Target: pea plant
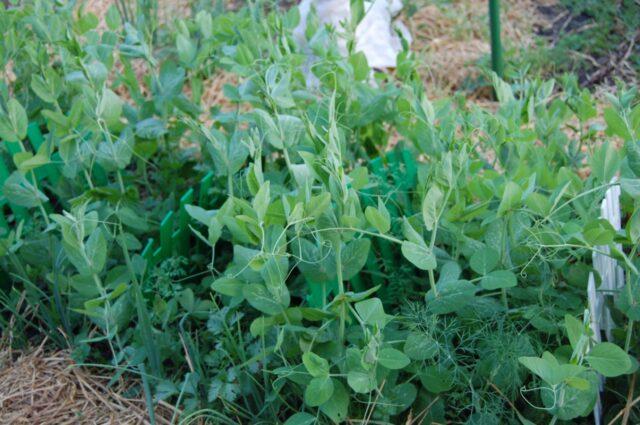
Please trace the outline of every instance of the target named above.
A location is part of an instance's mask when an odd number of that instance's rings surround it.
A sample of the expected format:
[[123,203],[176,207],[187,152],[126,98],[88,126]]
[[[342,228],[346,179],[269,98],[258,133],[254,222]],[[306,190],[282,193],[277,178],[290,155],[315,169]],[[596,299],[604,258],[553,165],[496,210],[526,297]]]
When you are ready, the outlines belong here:
[[[2,186],[8,230],[0,235],[0,265],[6,272],[0,286],[0,326],[15,335],[14,345],[27,345],[47,335],[54,344],[72,349],[77,362],[105,368],[136,383],[132,388],[146,397],[153,422],[153,405],[161,401],[178,405],[185,422],[199,416],[214,423],[328,424],[333,423],[591,423],[595,405],[609,418],[640,419],[634,397],[637,368],[638,270],[640,171],[640,109],[636,90],[620,87],[599,121],[595,98],[570,76],[548,81],[522,79],[508,83],[490,75],[497,100],[495,111],[457,97],[429,100],[415,70],[419,60],[408,49],[400,53],[395,74],[376,72],[351,45],[345,58],[337,47],[338,30],[318,25],[311,13],[305,47],[298,46],[292,34],[299,21],[298,11],[257,1],[236,12],[204,10],[162,26],[148,7],[146,14],[118,6],[108,10],[103,29],[93,14],[75,14],[72,4],[35,2],[0,11],[0,24],[8,30],[0,46],[2,65],[13,70],[0,87],[2,156],[12,167]],[[624,271],[624,288],[604,294],[614,327],[608,340],[593,331],[586,290],[590,272],[601,283],[592,261],[593,252],[611,256]],[[179,208],[186,241],[158,262],[143,254],[149,238],[163,238],[165,213]],[[204,84],[221,69],[238,81],[224,87],[228,105],[204,105]],[[621,188],[622,230],[600,217],[600,201],[613,185]],[[180,196],[205,175],[210,180],[196,200],[181,202]],[[39,149],[28,139],[31,122],[46,135]]]

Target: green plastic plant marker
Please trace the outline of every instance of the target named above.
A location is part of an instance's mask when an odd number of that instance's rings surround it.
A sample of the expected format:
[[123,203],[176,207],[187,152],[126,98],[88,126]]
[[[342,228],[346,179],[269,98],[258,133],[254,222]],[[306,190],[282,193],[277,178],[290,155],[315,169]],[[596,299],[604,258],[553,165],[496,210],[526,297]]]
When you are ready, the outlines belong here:
[[[174,247],[179,255],[188,255],[189,251],[190,233],[189,224],[191,219],[186,210],[186,205],[194,203],[195,195],[194,189],[190,188],[180,199],[179,203],[178,218],[178,228],[173,231],[174,211],[171,211],[166,214],[160,225],[160,246],[155,248],[154,243],[154,239],[150,237],[141,255],[152,265],[172,255]],[[198,201],[199,206],[208,204],[207,199],[208,192],[211,186],[214,175],[211,171],[201,180],[199,188]]]
[[10,155],[12,156],[23,151],[21,146],[19,142],[13,141],[4,141],[4,143]]
[[165,216],[160,225],[160,259],[165,259],[172,255],[173,230],[174,212],[170,210]]
[[208,172],[203,178],[200,183],[198,202],[198,205],[204,208],[208,207],[210,204],[208,201],[208,193],[211,187],[214,175],[213,172]]
[[415,186],[417,177],[417,164],[411,152],[407,149],[403,149],[401,154],[405,165],[406,175],[405,183],[407,188],[411,188]]
[[361,292],[365,290],[366,288],[365,284],[360,274],[361,273],[357,274],[351,278],[350,282],[354,291],[357,292]]
[[153,253],[152,256],[152,260],[153,264],[156,264],[163,260],[162,251],[162,247],[158,247]]
[[383,275],[381,271],[380,266],[377,260],[374,250],[370,250],[369,255],[365,264],[366,270],[370,272],[371,280],[373,284],[372,286],[376,286],[384,284],[384,280]]
[[149,238],[145,247],[141,253],[141,255],[144,259],[148,261],[152,261],[153,259],[153,250],[154,240],[153,238]]
[[181,233],[179,229],[177,229],[173,231],[172,236],[172,247],[175,248],[174,251],[176,255],[181,256],[185,254],[181,250],[180,239],[180,235]]
[[96,185],[99,186],[103,186],[107,185],[108,181],[107,175],[105,171],[100,165],[96,164],[92,167],[92,176],[95,180]]
[[192,187],[180,198],[179,221],[179,225],[177,238],[178,240],[178,250],[180,254],[185,256],[188,254],[189,248],[190,231],[189,226],[190,217],[186,209],[186,205],[193,203],[194,195],[194,191]]
[[307,278],[306,280],[309,291],[309,293],[306,298],[307,301],[310,307],[317,308],[322,308],[326,303],[328,296],[332,293],[336,293],[338,289],[338,285],[336,280],[329,282],[316,282],[311,280]]

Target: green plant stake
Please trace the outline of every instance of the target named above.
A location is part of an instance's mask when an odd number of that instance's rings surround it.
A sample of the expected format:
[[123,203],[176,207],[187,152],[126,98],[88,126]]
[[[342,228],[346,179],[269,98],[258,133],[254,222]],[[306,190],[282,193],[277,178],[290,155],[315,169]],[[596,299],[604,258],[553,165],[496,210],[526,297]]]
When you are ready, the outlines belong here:
[[154,257],[153,253],[154,253],[153,247],[154,245],[154,240],[153,238],[149,238],[146,245],[141,254],[144,259],[151,263],[153,263]]
[[500,0],[489,0],[490,35],[491,41],[491,47],[492,69],[498,76],[502,78],[504,74],[503,54],[501,41],[500,14]]
[[162,259],[167,258],[172,255],[173,241],[173,232],[174,212],[170,210],[165,216],[161,223],[160,228],[160,247],[154,255]]
[[177,238],[178,240],[178,253],[185,256],[188,254],[190,233],[189,226],[190,217],[186,210],[185,206],[193,203],[194,195],[194,191],[192,187],[180,198],[179,225]]
[[214,176],[214,172],[209,172],[201,179],[198,200],[198,205],[204,208],[208,207],[210,205],[208,197],[208,193],[212,185],[212,181]]

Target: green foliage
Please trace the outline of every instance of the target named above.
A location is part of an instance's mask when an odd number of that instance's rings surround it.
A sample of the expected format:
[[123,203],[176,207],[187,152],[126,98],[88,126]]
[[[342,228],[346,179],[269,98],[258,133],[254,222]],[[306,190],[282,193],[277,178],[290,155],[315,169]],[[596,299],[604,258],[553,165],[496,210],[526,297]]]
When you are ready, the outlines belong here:
[[[456,421],[502,423],[579,420],[592,412],[600,382],[598,374],[608,377],[603,406],[617,406],[628,392],[626,375],[635,372],[638,301],[638,178],[635,153],[640,125],[635,90],[621,91],[606,114],[607,132],[596,131],[591,124],[593,97],[565,80],[555,92],[553,81],[523,81],[515,86],[494,78],[500,103],[494,112],[457,98],[429,101],[417,79],[411,52],[401,52],[397,76],[371,72],[361,54],[340,55],[332,30],[310,24],[309,47],[318,58],[309,68],[291,33],[298,20],[296,8],[286,13],[257,4],[234,13],[213,14],[207,9],[160,32],[152,15],[141,14],[134,24],[130,11],[110,9],[104,31],[90,15],[77,19],[61,5],[39,4],[0,11],[7,35],[0,43],[3,64],[13,61],[17,76],[0,95],[0,137],[23,145],[18,153],[3,141],[3,153],[16,168],[4,181],[3,195],[9,203],[7,232],[0,237],[0,263],[7,277],[0,287],[3,329],[11,322],[21,344],[37,340],[44,331],[56,344],[72,346],[78,362],[105,363],[119,374],[136,371],[146,378],[154,400],[179,404],[187,415],[206,409],[215,412],[218,423],[256,422],[296,424],[365,421],[387,423]],[[611,342],[603,342],[590,330],[585,288],[594,252],[606,251],[624,268],[628,282],[619,294],[606,294],[617,326]],[[202,82],[219,69],[236,75],[239,82],[224,89],[233,108],[202,110]],[[620,176],[625,230],[619,232],[599,217],[599,203],[615,176]],[[25,144],[28,121],[37,122],[47,134],[43,149]],[[143,249],[157,235],[166,242],[164,261]],[[52,164],[62,174],[58,181],[33,177]],[[196,200],[188,189],[201,175],[210,179]],[[134,60],[145,63],[149,71],[139,81],[133,72]],[[612,142],[617,137],[625,140],[625,156]],[[26,218],[14,212],[14,206],[29,209]],[[306,69],[314,75],[315,84],[306,84]],[[35,31],[25,32],[22,21],[29,20]],[[37,317],[22,317],[23,311],[37,311]],[[393,132],[401,139],[390,147]]]

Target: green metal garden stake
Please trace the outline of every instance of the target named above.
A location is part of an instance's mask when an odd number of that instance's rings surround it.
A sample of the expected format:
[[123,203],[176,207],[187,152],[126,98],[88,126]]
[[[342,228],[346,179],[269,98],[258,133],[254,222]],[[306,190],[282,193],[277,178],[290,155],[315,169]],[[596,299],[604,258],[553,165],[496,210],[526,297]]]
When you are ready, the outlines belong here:
[[490,35],[491,39],[491,48],[492,70],[502,79],[504,72],[503,53],[501,41],[500,16],[500,0],[489,0]]

